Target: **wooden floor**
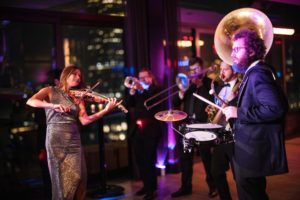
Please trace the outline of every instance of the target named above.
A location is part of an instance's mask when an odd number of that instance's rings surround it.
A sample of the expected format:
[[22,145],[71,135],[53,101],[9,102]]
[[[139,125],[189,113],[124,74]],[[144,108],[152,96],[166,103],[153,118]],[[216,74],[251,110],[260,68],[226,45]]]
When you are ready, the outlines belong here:
[[[273,176],[267,178],[267,189],[269,196],[270,200],[291,200],[300,199],[300,136],[295,138],[287,140],[286,145],[289,168],[289,173],[283,175]],[[199,161],[194,164],[193,189],[193,193],[187,196],[176,198],[174,199],[181,200],[197,200],[201,199],[202,200],[209,199],[207,195],[208,191],[207,186],[205,182],[204,171],[201,161]],[[175,174],[167,174],[158,178],[159,188],[157,194],[156,199],[161,200],[165,200],[172,199],[170,194],[175,191],[180,187],[180,173]],[[106,199],[120,199],[135,200],[142,199],[142,197],[138,197],[134,195],[137,190],[143,185],[140,181],[120,180],[107,183],[124,187],[124,195],[110,198]],[[228,172],[227,174],[233,199],[237,199],[237,194],[234,179],[233,181],[232,173]],[[96,199],[89,197],[86,199],[91,200]],[[213,199],[219,199],[217,196]]]

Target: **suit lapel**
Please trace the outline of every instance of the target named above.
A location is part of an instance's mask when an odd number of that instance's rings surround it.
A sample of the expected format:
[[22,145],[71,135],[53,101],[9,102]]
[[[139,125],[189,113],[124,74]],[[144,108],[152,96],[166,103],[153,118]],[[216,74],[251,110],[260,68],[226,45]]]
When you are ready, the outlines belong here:
[[256,65],[249,69],[250,70],[246,72],[243,79],[241,84],[240,87],[238,95],[237,106],[239,106],[241,101],[241,99],[245,89],[245,85],[247,84],[250,73],[256,68],[261,65],[261,62],[258,62]]
[[241,101],[242,95],[244,91],[246,83],[247,83],[249,77],[247,76],[246,75],[243,79],[239,89],[238,98],[237,102],[237,106],[239,106]]

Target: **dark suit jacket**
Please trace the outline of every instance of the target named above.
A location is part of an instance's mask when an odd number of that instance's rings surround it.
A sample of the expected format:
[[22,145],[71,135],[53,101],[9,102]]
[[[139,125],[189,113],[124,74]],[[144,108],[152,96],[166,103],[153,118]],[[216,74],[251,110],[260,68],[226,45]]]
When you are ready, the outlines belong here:
[[248,71],[247,71],[244,77],[238,96],[238,107],[234,130],[235,134],[235,146],[234,159],[241,173],[246,177],[253,177],[266,176],[284,173],[288,171],[284,139],[284,121],[288,106],[287,102],[280,87],[276,83],[272,75],[270,68],[263,63],[259,63]]
[[207,113],[205,112],[205,108],[206,108],[208,104],[200,100],[193,96],[193,93],[196,93],[211,101],[213,101],[213,96],[209,95],[209,94],[211,79],[207,77],[203,77],[203,85],[198,88],[197,88],[195,84],[191,84],[187,91],[185,92],[184,97],[183,99],[180,99],[178,95],[175,95],[173,99],[173,103],[174,107],[179,107],[183,102],[183,111],[187,113],[189,117],[190,116],[192,116],[194,112],[195,114],[195,120],[199,123],[206,123],[207,121]]
[[[144,137],[159,137],[162,135],[163,123],[155,119],[154,115],[158,112],[164,110],[164,105],[160,104],[148,110],[146,108],[144,105],[145,100],[146,100],[151,97],[158,93],[161,89],[157,86],[151,85],[148,90],[144,90],[143,94],[137,91],[134,95],[128,95],[128,97],[126,100],[126,105],[129,109],[129,115],[130,115],[129,119],[130,129],[129,133],[132,137],[132,134],[136,134],[136,131],[139,132],[143,132]],[[136,130],[136,122],[138,120],[142,120],[143,124],[143,126],[139,128],[139,131]],[[150,101],[149,104],[150,105],[154,102]],[[158,99],[154,99],[155,102]]]

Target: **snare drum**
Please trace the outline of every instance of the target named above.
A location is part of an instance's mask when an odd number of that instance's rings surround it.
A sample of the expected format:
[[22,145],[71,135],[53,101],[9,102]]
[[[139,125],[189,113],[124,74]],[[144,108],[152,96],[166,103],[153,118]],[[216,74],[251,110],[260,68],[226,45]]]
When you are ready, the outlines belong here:
[[193,132],[189,132],[185,134],[185,137],[188,139],[195,139],[196,144],[197,143],[213,141],[217,139],[217,135],[212,132],[208,131],[191,131]]
[[183,128],[182,126],[183,131],[182,131],[185,135],[186,139],[190,140],[193,139],[194,143],[194,144],[198,145],[203,144],[214,144],[218,137],[216,133],[217,131],[218,130],[222,128],[222,126],[217,124],[205,123],[197,123],[195,124],[185,124]]
[[195,124],[188,124],[186,125],[187,129],[191,129],[204,130],[217,130],[222,128],[224,127],[218,124],[206,123],[197,123]]
[[183,139],[183,148],[184,152],[191,152],[192,148],[196,145],[209,145],[214,144],[216,139],[217,139],[217,135],[212,132],[208,131],[193,131],[185,134],[185,136]]
[[206,123],[196,123],[194,124],[185,124],[183,132],[184,132],[187,139],[194,139],[196,145],[197,144],[207,144],[205,143],[212,144],[224,144],[233,142],[233,136],[231,132],[224,129],[224,127],[218,124]]
[[221,129],[217,134],[218,134],[218,138],[219,139],[215,140],[215,144],[226,144],[233,143],[234,141],[234,137],[231,131],[226,131],[225,129]]

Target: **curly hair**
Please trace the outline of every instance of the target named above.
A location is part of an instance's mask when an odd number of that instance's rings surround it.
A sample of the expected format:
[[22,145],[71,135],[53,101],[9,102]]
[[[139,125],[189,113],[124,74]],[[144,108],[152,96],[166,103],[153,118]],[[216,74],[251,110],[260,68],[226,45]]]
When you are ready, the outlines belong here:
[[254,55],[250,57],[251,61],[259,60],[260,59],[264,59],[266,52],[266,47],[263,40],[258,34],[256,31],[248,29],[242,29],[241,31],[237,32],[234,36],[233,40],[236,40],[242,38],[244,39],[245,46],[247,46],[247,52],[253,51],[254,53]]

